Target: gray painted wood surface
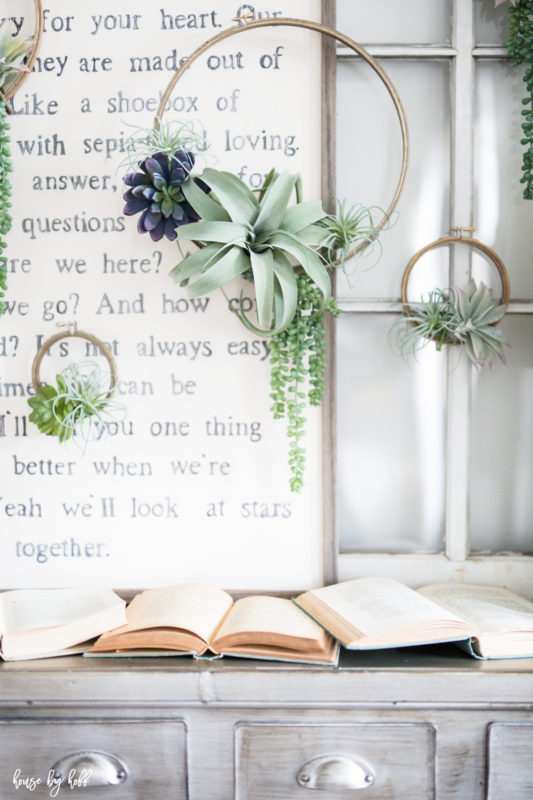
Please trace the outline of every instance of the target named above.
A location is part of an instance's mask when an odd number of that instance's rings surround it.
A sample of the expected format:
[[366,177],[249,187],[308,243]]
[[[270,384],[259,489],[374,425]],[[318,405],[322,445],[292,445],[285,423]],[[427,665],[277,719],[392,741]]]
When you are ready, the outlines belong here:
[[[232,659],[213,662],[182,658],[142,659],[85,659],[80,657],[0,664],[0,798],[36,798],[33,792],[7,790],[16,768],[29,775],[41,773],[45,765],[80,747],[107,750],[124,760],[137,778],[145,772],[149,783],[118,786],[104,790],[80,790],[77,796],[205,800],[281,800],[350,797],[453,800],[498,800],[502,797],[531,800],[531,732],[533,728],[533,661],[478,662],[448,646],[353,654],[344,653],[338,669]],[[370,763],[378,777],[373,787],[348,792],[309,790],[295,784],[300,763],[339,750]]]

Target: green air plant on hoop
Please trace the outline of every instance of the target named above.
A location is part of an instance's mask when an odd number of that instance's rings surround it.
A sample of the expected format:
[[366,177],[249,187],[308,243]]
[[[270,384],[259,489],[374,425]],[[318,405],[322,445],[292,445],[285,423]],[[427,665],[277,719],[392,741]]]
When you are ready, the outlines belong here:
[[117,412],[123,412],[125,407],[110,398],[113,388],[113,381],[109,374],[93,362],[72,363],[56,376],[56,387],[49,384],[42,385],[39,392],[27,401],[32,409],[29,420],[37,426],[42,433],[52,436],[57,436],[60,442],[64,442],[74,437],[83,449],[96,433],[94,423],[98,422],[102,426],[114,420]]
[[502,331],[495,326],[502,320],[506,310],[505,306],[495,302],[490,289],[483,282],[478,286],[471,280],[466,291],[454,288],[450,289],[435,289],[419,302],[409,304],[404,313],[394,324],[391,330],[391,334],[402,355],[409,356],[432,341],[436,344],[437,350],[441,350],[443,345],[463,345],[468,357],[476,367],[492,366],[495,356],[505,363],[504,350],[506,344]]
[[[7,120],[8,110],[5,94],[14,75],[20,72],[27,72],[24,62],[33,45],[33,38],[22,38],[13,36],[11,32],[11,21],[7,18],[0,26],[0,298],[2,298],[7,290],[7,259],[4,253],[6,246],[5,237],[11,228],[12,220],[9,209],[11,208],[11,185],[8,174],[12,171],[9,131],[10,127]],[[0,316],[5,311],[4,303],[0,299]]]
[[241,275],[254,282],[258,319],[251,319],[243,308],[243,295],[235,312],[242,323],[252,334],[270,338],[272,411],[275,418],[286,418],[289,447],[290,486],[293,491],[299,491],[303,484],[305,453],[301,440],[305,432],[305,405],[319,406],[323,398],[325,369],[325,342],[324,319],[326,313],[338,314],[331,292],[330,269],[336,266],[336,258],[344,266],[347,251],[358,241],[377,238],[378,230],[369,224],[369,217],[355,207],[346,212],[342,203],[340,215],[327,215],[319,201],[303,201],[300,176],[271,170],[260,189],[254,192],[234,174],[206,168],[199,178],[211,190],[208,195],[190,182],[182,190],[201,221],[178,227],[178,240],[194,241],[200,248],[187,256],[171,271],[172,277],[194,297],[207,294]]

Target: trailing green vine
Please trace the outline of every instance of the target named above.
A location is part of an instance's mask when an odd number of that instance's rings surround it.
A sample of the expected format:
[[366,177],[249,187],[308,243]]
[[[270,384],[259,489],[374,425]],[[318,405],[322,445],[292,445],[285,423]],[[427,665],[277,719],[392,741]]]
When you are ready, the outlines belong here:
[[[8,91],[10,82],[16,73],[28,72],[25,62],[33,43],[33,37],[25,38],[18,37],[12,34],[12,27],[10,19],[6,17],[0,25],[0,298],[4,296],[7,289],[7,259],[4,254],[7,245],[4,239],[11,227],[12,221],[9,209],[11,208],[11,184],[8,176],[12,169],[9,132],[10,128],[7,118],[8,112],[7,102],[3,93]],[[0,299],[0,316],[4,313],[5,303]]]
[[337,316],[338,312],[335,300],[331,297],[325,306],[321,290],[305,274],[297,278],[298,303],[295,315],[288,327],[272,336],[270,340],[271,387],[272,411],[274,419],[287,418],[287,434],[289,442],[290,489],[297,493],[302,489],[305,464],[305,449],[301,443],[305,430],[304,410],[307,404],[317,407],[321,405],[325,386],[326,354],[324,312],[329,312]]
[[521,184],[524,184],[523,197],[529,200],[533,199],[533,0],[516,0],[509,10],[510,37],[506,43],[507,50],[513,61],[514,66],[527,65],[523,78],[526,87],[527,93],[522,102],[524,107],[522,111],[523,120],[522,125],[523,137],[520,143],[526,148],[523,155]]
[[[0,103],[0,297],[2,298],[7,290],[7,259],[4,253],[6,246],[5,237],[11,228],[12,220],[9,210],[11,206],[11,185],[8,173],[12,171],[9,132],[10,127],[7,118],[7,109],[5,103]],[[5,303],[0,299],[0,315],[4,313]]]

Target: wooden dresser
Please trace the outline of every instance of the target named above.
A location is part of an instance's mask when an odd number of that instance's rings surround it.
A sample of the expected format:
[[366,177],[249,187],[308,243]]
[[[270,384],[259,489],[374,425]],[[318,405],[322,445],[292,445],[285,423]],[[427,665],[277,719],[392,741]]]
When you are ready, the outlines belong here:
[[478,662],[448,646],[353,655],[344,653],[338,669],[241,660],[194,661],[189,658],[133,659],[87,659],[77,657],[0,665],[0,799],[85,796],[97,800],[306,800],[363,798],[367,800],[525,800],[533,799],[533,661]]

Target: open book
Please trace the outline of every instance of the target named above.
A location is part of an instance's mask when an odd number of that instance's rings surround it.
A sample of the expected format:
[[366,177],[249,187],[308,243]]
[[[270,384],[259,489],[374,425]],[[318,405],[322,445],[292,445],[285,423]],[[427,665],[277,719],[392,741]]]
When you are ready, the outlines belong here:
[[234,601],[228,593],[216,587],[200,584],[187,584],[147,590],[134,597],[127,609],[127,624],[103,634],[89,651],[89,655],[109,653],[118,654],[154,654],[163,651],[201,656],[209,651],[213,654],[328,664],[336,663],[338,655],[338,644],[324,629],[295,607],[290,600],[267,596],[250,596]]
[[82,652],[90,647],[87,641],[96,638],[104,631],[125,623],[125,601],[109,589],[88,587],[67,589],[38,589],[6,591],[0,594],[0,656],[7,661],[34,659]]
[[508,590],[499,587],[449,583],[426,586],[415,591],[392,579],[386,578],[361,578],[306,592],[293,601],[349,649],[364,649],[385,648],[463,640],[469,653],[482,658],[506,658],[533,657],[533,603]]

